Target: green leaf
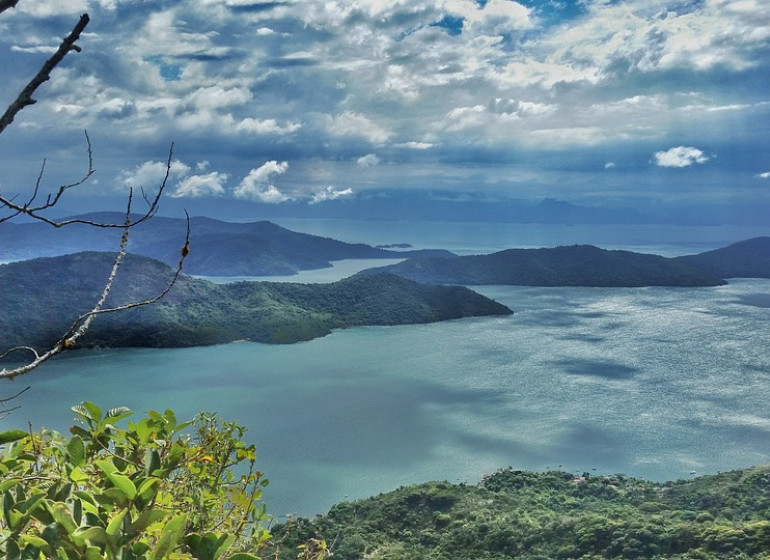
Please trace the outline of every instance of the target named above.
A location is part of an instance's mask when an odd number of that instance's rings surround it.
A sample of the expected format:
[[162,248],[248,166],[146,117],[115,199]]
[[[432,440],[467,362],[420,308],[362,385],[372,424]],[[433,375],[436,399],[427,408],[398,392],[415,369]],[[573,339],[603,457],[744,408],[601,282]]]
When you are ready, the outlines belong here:
[[89,476],[78,467],[75,467],[70,473],[69,477],[71,481],[77,484],[85,481],[89,479]]
[[108,411],[105,416],[105,419],[111,419],[119,417],[125,417],[134,413],[128,407],[116,407],[109,410]]
[[88,528],[79,529],[72,536],[79,540],[102,544],[107,544],[109,541],[109,537],[103,527],[90,527]]
[[15,429],[2,432],[0,432],[0,445],[9,443],[17,441],[22,439],[28,435],[28,432],[21,430]]
[[175,547],[184,530],[186,519],[186,515],[177,515],[169,520],[166,524],[156,546],[152,556],[153,560],[161,560],[171,553]]
[[256,556],[250,554],[244,553],[238,553],[236,554],[228,557],[228,560],[260,560],[260,558]]
[[21,482],[21,479],[17,478],[10,478],[1,482],[0,483],[0,493],[4,493],[8,490]]
[[71,534],[78,529],[78,525],[75,521],[69,508],[65,503],[54,503],[50,508],[54,520],[65,530],[67,534]]
[[137,496],[137,491],[136,487],[129,477],[121,474],[114,473],[110,475],[107,475],[109,480],[112,482],[116,489],[120,490],[129,500],[133,500]]
[[74,406],[70,409],[90,424],[93,422],[100,422],[102,415],[102,411],[98,406],[88,401],[85,401],[79,405]]
[[70,440],[67,446],[67,456],[69,461],[73,467],[79,467],[85,463],[85,447],[82,439],[77,436],[73,436]]
[[157,509],[144,509],[133,522],[131,526],[130,531],[134,536],[145,530],[151,525],[170,515],[169,513],[163,510]]
[[111,520],[107,526],[106,531],[107,534],[113,536],[117,534],[121,528],[124,520],[129,511],[128,509],[123,509]]
[[19,540],[24,543],[28,544],[34,547],[41,549],[48,547],[48,543],[40,537],[34,535],[24,534],[19,535]]
[[147,449],[145,457],[145,472],[147,475],[151,475],[157,470],[161,468],[161,462],[160,455],[158,451],[154,449]]
[[147,500],[153,496],[161,482],[161,479],[154,477],[149,477],[141,483],[137,491],[137,495],[143,499]]
[[100,549],[94,546],[89,546],[86,550],[85,556],[85,560],[105,560],[106,557],[102,555]]

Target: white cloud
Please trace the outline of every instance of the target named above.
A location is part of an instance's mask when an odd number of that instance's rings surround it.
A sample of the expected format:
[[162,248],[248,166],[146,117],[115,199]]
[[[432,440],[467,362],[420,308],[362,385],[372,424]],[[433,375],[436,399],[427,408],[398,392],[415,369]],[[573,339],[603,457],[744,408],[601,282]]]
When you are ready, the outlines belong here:
[[197,197],[211,195],[222,195],[225,193],[224,184],[228,178],[228,174],[214,171],[210,173],[201,175],[189,175],[179,182],[175,190],[170,196],[177,198],[180,197]]
[[442,129],[448,131],[461,131],[470,128],[480,127],[484,125],[487,120],[485,114],[487,109],[482,104],[470,107],[462,107],[454,108],[446,114],[441,124]]
[[251,92],[246,87],[235,87],[227,88],[219,86],[198,87],[185,98],[185,104],[198,108],[210,110],[233,105],[243,105],[249,102],[252,98]]
[[435,146],[433,143],[425,142],[410,141],[408,142],[394,144],[394,147],[418,150],[426,150],[431,148]]
[[332,186],[327,186],[326,188],[312,193],[310,203],[313,204],[325,201],[338,199],[339,198],[348,197],[353,195],[353,191],[351,188],[341,189],[336,189]]
[[236,125],[235,129],[240,132],[256,134],[289,134],[300,129],[302,125],[295,122],[290,122],[283,125],[279,124],[276,119],[264,119],[262,120],[249,117],[242,120]]
[[235,197],[249,199],[269,203],[280,203],[291,199],[271,183],[274,176],[283,174],[288,170],[289,166],[288,162],[278,162],[273,160],[267,162],[258,168],[253,168],[235,189],[233,193]]
[[378,144],[386,141],[392,136],[392,132],[378,125],[368,117],[362,114],[350,111],[346,111],[342,113],[327,119],[327,129],[329,133],[335,136],[359,136],[364,138],[373,143]]
[[[159,161],[148,161],[141,164],[132,170],[122,170],[119,174],[118,180],[122,185],[137,190],[141,189],[150,190],[155,189],[161,185],[166,174],[167,170],[167,163]],[[190,172],[190,167],[178,160],[173,160],[168,168],[169,178],[174,180],[178,180],[186,176]]]
[[604,168],[606,169],[610,169],[616,167],[616,166],[615,162],[611,161],[609,161],[605,163]]
[[378,165],[381,161],[379,157],[374,154],[368,154],[357,159],[356,163],[360,166],[365,168],[370,167],[374,167]]
[[760,173],[756,175],[757,178],[766,179],[770,179],[770,171],[766,172]]
[[704,154],[701,150],[693,147],[680,146],[673,147],[665,151],[659,151],[654,154],[654,163],[659,166],[664,167],[674,167],[678,168],[687,167],[696,164],[702,164],[709,160],[709,157]]

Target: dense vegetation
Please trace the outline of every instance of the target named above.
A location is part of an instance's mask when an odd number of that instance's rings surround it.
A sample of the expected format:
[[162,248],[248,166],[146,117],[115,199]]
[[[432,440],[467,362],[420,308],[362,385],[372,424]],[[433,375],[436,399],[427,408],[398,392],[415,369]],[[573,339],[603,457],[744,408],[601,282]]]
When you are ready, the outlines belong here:
[[[185,263],[186,270],[192,274],[214,276],[265,276],[294,274],[301,270],[328,268],[333,260],[435,256],[453,256],[448,251],[391,251],[362,244],[351,244],[332,239],[290,231],[270,222],[232,223],[201,217],[191,218],[190,244],[193,248]],[[113,251],[118,246],[121,230],[104,230],[95,236],[92,227],[82,224],[73,224],[65,228],[55,229],[41,223],[7,223],[0,223],[0,243],[3,259],[21,260],[44,256],[56,256],[85,251]],[[129,252],[151,257],[173,266],[178,260],[178,249],[185,243],[186,223],[182,219],[156,217],[132,228]],[[86,216],[93,221],[107,223],[122,223],[124,216],[118,213],[97,213]]]
[[448,258],[411,259],[397,264],[372,270],[390,272],[419,282],[470,285],[496,284],[536,286],[638,287],[643,286],[720,286],[726,282],[719,277],[679,261],[656,255],[614,250],[606,250],[586,245],[578,245],[543,249],[510,249],[487,255],[476,255]]
[[[3,499],[0,520],[0,554],[7,560],[54,558],[62,560],[159,560],[164,559],[255,560],[270,538],[268,519],[261,495],[267,479],[255,467],[256,449],[243,441],[244,428],[208,413],[188,422],[179,422],[172,411],[153,412],[124,428],[120,425],[134,413],[124,407],[104,411],[89,401],[72,408],[79,422],[72,427],[69,439],[54,431],[28,432],[16,430],[0,432],[0,493]],[[320,560],[325,556],[325,542],[315,539],[302,545],[302,550],[314,549],[304,557]]]
[[476,485],[433,482],[407,487],[356,502],[336,504],[326,515],[311,520],[299,519],[290,525],[297,543],[315,536],[326,535],[336,559],[449,560],[485,560],[517,558],[522,560],[577,559],[687,559],[691,560],[767,558],[770,545],[770,469],[766,466],[675,482],[656,483],[620,475],[608,476],[574,475],[561,472],[536,473],[506,469],[489,476]]
[[[290,343],[326,335],[333,329],[355,326],[424,323],[471,316],[510,314],[510,309],[465,288],[448,286],[426,286],[391,275],[358,275],[332,284],[308,284],[245,282],[217,284],[184,275],[166,297],[157,304],[97,318],[85,341],[88,345],[114,347],[126,346],[179,347],[223,343],[242,339],[271,343]],[[87,311],[97,298],[108,275],[113,258],[110,254],[86,252],[60,257],[35,259],[0,266],[0,330],[5,348],[20,345],[47,347],[54,343],[76,316]],[[172,271],[160,262],[148,258],[129,255],[107,301],[113,305],[146,299],[162,290]]]

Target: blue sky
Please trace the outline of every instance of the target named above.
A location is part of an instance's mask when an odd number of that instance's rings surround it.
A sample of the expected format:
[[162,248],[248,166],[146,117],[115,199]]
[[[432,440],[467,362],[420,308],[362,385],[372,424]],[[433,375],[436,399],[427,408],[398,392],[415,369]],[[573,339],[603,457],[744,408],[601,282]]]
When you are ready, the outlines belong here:
[[39,103],[25,110],[1,137],[0,189],[11,193],[33,184],[44,158],[48,161],[44,185],[55,187],[76,178],[85,165],[83,129],[93,140],[97,174],[80,192],[89,197],[125,193],[128,186],[155,187],[171,142],[175,143],[169,197],[276,205],[311,204],[408,191],[499,199],[555,199],[590,205],[770,204],[770,4],[764,0],[397,0],[393,1],[241,0],[23,0],[0,16],[1,101],[4,107],[85,11],[92,17],[77,54],[71,54],[38,93]]

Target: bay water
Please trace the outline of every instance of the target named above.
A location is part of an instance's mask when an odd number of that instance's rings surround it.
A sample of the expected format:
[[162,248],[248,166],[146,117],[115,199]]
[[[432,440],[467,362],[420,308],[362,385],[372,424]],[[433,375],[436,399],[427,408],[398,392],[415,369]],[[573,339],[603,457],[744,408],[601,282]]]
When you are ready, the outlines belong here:
[[[247,439],[257,444],[260,468],[271,481],[265,495],[272,515],[311,515],[324,512],[335,502],[360,498],[416,482],[434,480],[477,482],[483,475],[504,467],[598,473],[624,473],[663,481],[766,463],[770,457],[770,280],[735,279],[717,288],[546,288],[486,286],[472,288],[514,309],[513,316],[465,319],[426,325],[357,328],[337,331],[327,337],[293,345],[277,346],[244,342],[189,349],[78,350],[1,389],[7,395],[28,384],[32,387],[13,402],[21,407],[4,420],[3,428],[48,427],[65,431],[73,419],[69,407],[87,399],[104,407],[127,406],[139,412],[172,408],[183,419],[205,410],[247,426]],[[603,229],[587,240],[566,227],[564,232],[543,231],[540,238],[565,235],[568,241],[671,254],[698,252],[750,237],[754,231],[681,228],[676,239],[655,231]],[[450,225],[427,227],[414,245],[451,247],[454,238],[467,252],[495,250],[497,245],[525,246],[492,233]],[[305,223],[305,230],[344,239],[346,228],[359,227],[365,242],[406,242],[421,229],[367,224]],[[328,270],[303,273],[293,281],[330,281],[376,263],[345,261]],[[536,231],[506,233],[536,241]]]

